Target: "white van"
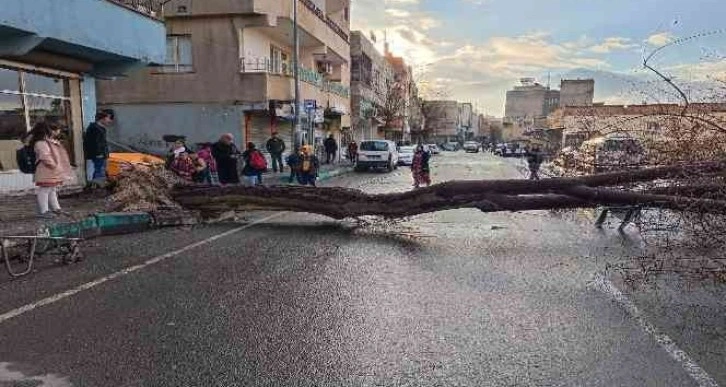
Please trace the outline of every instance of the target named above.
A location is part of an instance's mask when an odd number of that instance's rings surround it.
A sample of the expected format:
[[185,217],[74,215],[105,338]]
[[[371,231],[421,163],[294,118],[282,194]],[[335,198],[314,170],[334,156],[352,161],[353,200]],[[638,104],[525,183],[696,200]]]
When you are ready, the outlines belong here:
[[365,140],[360,143],[356,165],[356,171],[362,171],[374,168],[386,168],[389,172],[398,168],[399,156],[395,142],[387,140]]

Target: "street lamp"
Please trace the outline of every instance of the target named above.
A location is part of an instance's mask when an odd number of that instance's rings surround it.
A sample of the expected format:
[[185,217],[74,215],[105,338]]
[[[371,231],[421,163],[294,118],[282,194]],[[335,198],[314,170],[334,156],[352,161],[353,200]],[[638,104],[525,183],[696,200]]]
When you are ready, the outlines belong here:
[[298,0],[291,0],[293,3],[293,43],[294,47],[293,58],[294,80],[294,127],[292,133],[292,139],[291,144],[296,145],[302,145],[297,143],[297,137],[301,130],[300,111],[300,95],[299,62],[299,38],[298,15]]

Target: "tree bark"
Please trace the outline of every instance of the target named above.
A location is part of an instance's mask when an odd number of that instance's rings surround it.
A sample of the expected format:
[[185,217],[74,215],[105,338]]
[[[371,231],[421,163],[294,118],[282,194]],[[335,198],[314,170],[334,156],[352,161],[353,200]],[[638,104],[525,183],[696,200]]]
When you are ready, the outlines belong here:
[[357,190],[334,187],[293,187],[283,186],[261,187],[179,187],[172,192],[172,198],[185,209],[206,212],[216,212],[235,209],[260,209],[315,213],[337,219],[365,216],[379,216],[387,218],[399,218],[440,211],[462,208],[474,208],[486,212],[582,208],[600,206],[635,206],[664,208],[679,211],[706,211],[726,214],[726,201],[702,198],[642,193],[606,187],[630,185],[634,183],[699,174],[712,174],[724,171],[724,165],[719,163],[671,166],[633,171],[612,173],[572,178],[559,178],[536,181],[520,180],[453,181],[403,193],[381,194],[366,194]]

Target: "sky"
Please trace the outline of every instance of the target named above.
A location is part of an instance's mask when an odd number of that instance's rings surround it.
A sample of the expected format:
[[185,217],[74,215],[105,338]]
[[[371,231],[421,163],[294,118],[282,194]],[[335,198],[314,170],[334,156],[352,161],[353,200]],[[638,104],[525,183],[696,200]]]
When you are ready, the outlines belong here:
[[388,41],[392,52],[407,59],[414,69],[423,92],[430,98],[445,97],[475,104],[481,113],[499,116],[503,113],[506,90],[510,89],[523,77],[534,77],[544,84],[550,81],[553,88],[558,88],[561,77],[586,76],[596,73],[596,99],[609,103],[629,103],[645,101],[664,101],[669,97],[641,92],[636,94],[627,84],[656,85],[660,82],[652,72],[643,69],[643,59],[665,44],[648,63],[674,80],[690,84],[700,84],[726,78],[726,1],[722,0],[352,0],[352,28],[376,35],[378,48],[382,49],[384,39]]

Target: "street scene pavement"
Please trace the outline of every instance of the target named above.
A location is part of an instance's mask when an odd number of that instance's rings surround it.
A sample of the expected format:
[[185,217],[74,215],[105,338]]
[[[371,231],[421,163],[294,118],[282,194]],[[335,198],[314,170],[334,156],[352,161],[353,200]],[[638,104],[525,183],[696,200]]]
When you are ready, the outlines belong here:
[[[726,386],[725,293],[718,285],[684,285],[676,278],[664,278],[657,288],[628,289],[606,268],[608,264],[637,255],[642,246],[636,235],[592,227],[594,212],[481,213],[475,210],[453,210],[392,222],[373,219],[338,221],[307,214],[259,212],[239,214],[237,221],[95,239],[84,244],[85,261],[69,266],[40,265],[37,273],[19,280],[0,278],[0,386],[597,386]],[[432,160],[433,180],[522,178],[520,161],[479,153],[446,152]],[[398,192],[412,189],[409,169],[403,167],[391,173],[357,173],[331,179],[325,185],[345,186],[371,192]]]

